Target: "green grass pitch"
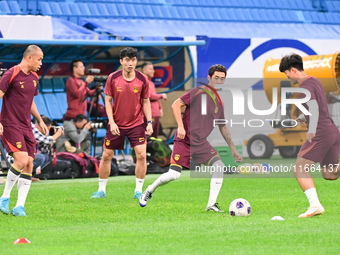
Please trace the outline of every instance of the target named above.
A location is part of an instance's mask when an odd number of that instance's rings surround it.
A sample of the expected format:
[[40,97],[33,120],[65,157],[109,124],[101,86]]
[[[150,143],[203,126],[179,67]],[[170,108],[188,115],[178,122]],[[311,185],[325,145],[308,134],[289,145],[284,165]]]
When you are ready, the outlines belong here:
[[[189,171],[184,171],[180,179],[158,189],[144,209],[140,207],[137,200],[133,200],[135,181],[134,176],[111,177],[108,182],[106,199],[90,199],[91,194],[98,189],[97,178],[85,179],[44,181],[33,183],[25,206],[28,217],[18,218],[8,215],[0,214],[0,234],[1,254],[83,254],[247,254],[340,254],[340,204],[340,181],[329,182],[319,178],[315,178],[319,198],[326,210],[324,214],[313,218],[301,219],[296,217],[307,209],[308,201],[294,178],[225,178],[218,200],[222,209],[228,212],[228,206],[233,199],[241,197],[247,199],[253,208],[250,217],[231,217],[226,213],[205,212],[209,191],[210,180],[205,178],[191,178]],[[19,237],[28,238],[32,244],[12,244]],[[14,207],[18,191],[14,187],[10,204],[10,210]],[[147,175],[144,188],[158,177],[160,175]],[[271,221],[272,216],[282,216],[285,221]],[[295,161],[285,160],[285,164]],[[4,186],[0,185],[1,194]]]

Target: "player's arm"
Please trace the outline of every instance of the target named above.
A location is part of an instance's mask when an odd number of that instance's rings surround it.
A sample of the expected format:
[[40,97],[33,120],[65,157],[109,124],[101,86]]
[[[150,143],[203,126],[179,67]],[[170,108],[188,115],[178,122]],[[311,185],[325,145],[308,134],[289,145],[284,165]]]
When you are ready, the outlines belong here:
[[237,150],[233,142],[229,131],[226,125],[222,125],[224,126],[219,126],[219,128],[220,132],[224,139],[226,141],[232,152],[232,154],[235,160],[235,162],[240,162],[242,161],[242,157]]
[[105,99],[105,108],[108,118],[110,126],[110,132],[114,135],[120,135],[120,133],[119,129],[114,120],[113,116],[112,105],[112,101],[113,97],[109,95],[106,94]]
[[[0,135],[4,134],[3,133],[3,127],[1,123],[0,124]],[[1,90],[0,91],[0,100],[4,95],[6,93]]]
[[0,100],[5,94],[5,92],[1,90],[0,91]]
[[312,140],[315,136],[318,122],[319,118],[319,109],[317,101],[315,99],[313,100],[309,100],[311,101],[307,102],[308,107],[311,114],[309,117],[309,128],[307,132],[307,140],[310,142],[312,142]]
[[147,126],[146,131],[146,135],[150,135],[149,136],[153,133],[152,123],[148,122],[151,121],[152,120],[151,107],[150,99],[148,98],[143,98],[143,111],[146,119],[148,123]]
[[48,130],[40,115],[38,111],[35,103],[33,99],[31,107],[31,113],[33,116],[38,122],[37,122],[43,132],[44,135],[47,135],[48,134]]
[[182,112],[181,108],[187,105],[179,98],[177,100],[176,99],[172,105],[173,114],[174,114],[178,127],[177,132],[177,134],[178,138],[183,139],[185,138],[186,131],[185,131],[182,118]]

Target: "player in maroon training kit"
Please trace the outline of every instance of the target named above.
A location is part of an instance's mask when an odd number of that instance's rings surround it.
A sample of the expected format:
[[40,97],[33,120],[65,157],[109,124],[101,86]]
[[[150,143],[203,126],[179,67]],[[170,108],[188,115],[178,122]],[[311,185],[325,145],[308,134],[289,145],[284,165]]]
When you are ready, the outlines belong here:
[[[209,85],[193,88],[174,102],[172,106],[178,127],[175,136],[176,136],[170,162],[171,163],[169,171],[161,175],[155,182],[148,186],[140,199],[140,206],[144,207],[158,187],[179,178],[183,167],[190,168],[190,158],[194,159],[199,164],[204,164],[211,167],[215,170],[212,175],[210,186],[210,193],[208,203],[206,209],[208,211],[222,212],[216,202],[220,190],[223,182],[223,170],[225,166],[216,150],[210,144],[207,140],[207,138],[214,128],[214,120],[219,119],[224,119],[224,108],[215,89],[214,88],[216,84],[223,84],[226,77],[226,68],[221,65],[214,65],[209,68],[208,75]],[[219,125],[220,132],[232,151],[235,162],[239,162],[243,159],[236,149],[233,143],[228,129],[225,124]],[[181,107],[186,107],[183,117],[181,115]],[[206,108],[206,114],[202,114],[202,108],[204,104]],[[202,101],[203,96],[208,100]]]
[[2,141],[7,151],[16,160],[8,172],[6,184],[3,194],[0,199],[0,210],[5,214],[9,214],[9,205],[10,193],[17,180],[18,182],[18,198],[17,203],[11,212],[13,216],[26,216],[24,205],[30,188],[33,168],[33,161],[35,156],[36,142],[32,132],[31,121],[31,113],[37,120],[44,134],[48,134],[48,130],[41,117],[33,100],[34,96],[38,94],[38,75],[34,72],[38,71],[42,64],[43,54],[42,50],[37,45],[29,45],[25,51],[21,63],[9,69],[3,76],[0,81],[0,98],[3,98],[3,104],[1,112],[0,125],[0,133]]
[[[302,218],[310,217],[323,213],[324,209],[318,198],[313,180],[308,172],[310,168],[314,166],[319,161],[320,167],[324,179],[329,180],[334,180],[338,178],[340,174],[339,162],[340,146],[340,134],[339,130],[331,118],[329,114],[325,92],[323,87],[319,80],[314,77],[308,76],[304,71],[302,57],[296,54],[291,54],[293,55],[282,57],[279,70],[285,73],[288,79],[293,83],[299,84],[300,88],[304,88],[310,92],[311,96],[310,100],[302,106],[308,109],[311,115],[307,116],[300,115],[297,121],[302,122],[306,121],[308,126],[307,136],[307,140],[302,146],[298,154],[295,167],[295,176],[299,184],[309,200],[310,206],[307,211],[299,216]],[[299,97],[302,98],[306,95],[300,94]]]
[[[99,168],[99,188],[97,192],[93,193],[91,198],[102,198],[106,197],[106,188],[107,180],[110,174],[111,166],[111,161],[114,154],[114,150],[123,150],[126,136],[129,139],[131,147],[135,150],[137,160],[135,169],[136,181],[136,185],[134,197],[139,199],[142,194],[142,189],[147,168],[146,161],[146,135],[151,135],[153,131],[152,126],[151,113],[151,109],[149,97],[149,85],[147,77],[143,74],[135,69],[137,62],[137,50],[133,48],[127,47],[120,52],[120,62],[123,69],[110,74],[107,80],[104,93],[106,94],[105,101],[105,106],[109,122],[106,135],[104,141],[104,150],[102,159]],[[147,125],[145,129],[144,114],[147,121]]]

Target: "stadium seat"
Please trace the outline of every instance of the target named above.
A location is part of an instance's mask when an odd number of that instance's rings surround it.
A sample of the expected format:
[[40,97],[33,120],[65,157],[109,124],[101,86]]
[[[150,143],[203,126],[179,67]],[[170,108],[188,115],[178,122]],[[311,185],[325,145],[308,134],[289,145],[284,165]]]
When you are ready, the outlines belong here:
[[86,4],[88,7],[90,11],[90,14],[93,16],[99,16],[101,15],[98,9],[97,4],[92,3],[84,3],[84,5]]
[[49,2],[50,7],[52,11],[52,16],[60,16],[64,15],[64,14],[58,2]]
[[63,13],[63,14],[68,15],[72,15],[72,14],[69,4],[65,2],[60,2],[62,3],[59,3],[61,9]]
[[41,92],[45,92],[43,93],[49,92],[53,92],[53,87],[52,80],[50,79],[40,79],[40,82],[39,82],[41,85]]
[[54,15],[53,14],[53,13],[50,6],[48,2],[39,2],[40,13],[43,15],[50,16]]
[[137,18],[139,17],[136,10],[135,9],[133,4],[125,4],[124,6],[128,14],[128,17],[133,18]]
[[99,3],[97,4],[96,4],[100,13],[101,16],[105,17],[109,17],[110,15],[109,11],[106,9],[108,9],[106,5],[107,4]]
[[57,99],[60,110],[63,115],[66,113],[68,106],[67,101],[67,97],[66,93],[55,93],[55,95]]
[[81,15],[88,16],[90,17],[92,14],[88,5],[89,4],[83,3],[78,3],[79,9],[81,13]]
[[11,9],[9,7],[7,2],[5,1],[0,1],[0,13],[5,14],[11,14]]
[[17,1],[8,1],[8,5],[10,9],[12,14],[22,14],[21,8],[20,7]]
[[54,93],[44,93],[43,96],[45,100],[46,106],[52,120],[61,120],[63,117],[63,115],[60,109],[58,101]]
[[52,78],[53,88],[54,88],[53,91],[56,92],[64,92],[65,90],[65,84],[63,79],[61,78]]
[[51,118],[51,117],[45,103],[45,101],[42,94],[40,92],[38,95],[34,97],[34,101],[37,107],[39,114],[42,115],[46,116],[50,118]]

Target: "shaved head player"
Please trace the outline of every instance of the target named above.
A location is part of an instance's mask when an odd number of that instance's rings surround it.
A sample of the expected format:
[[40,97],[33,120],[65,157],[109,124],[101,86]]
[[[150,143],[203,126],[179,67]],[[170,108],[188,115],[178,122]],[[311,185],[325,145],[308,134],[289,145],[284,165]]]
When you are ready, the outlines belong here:
[[3,98],[3,102],[0,120],[0,131],[1,139],[7,151],[16,160],[8,172],[6,184],[3,194],[0,199],[0,210],[5,214],[9,214],[9,206],[10,194],[14,185],[18,180],[18,197],[16,206],[11,211],[12,215],[17,216],[26,216],[24,205],[30,188],[33,168],[33,161],[35,156],[36,142],[32,131],[31,122],[31,114],[36,118],[40,127],[44,134],[47,134],[48,130],[39,113],[33,99],[38,93],[38,83],[39,79],[37,73],[42,64],[43,54],[42,50],[37,45],[30,45],[25,50],[21,63],[9,69],[3,76],[0,81],[0,99]]

